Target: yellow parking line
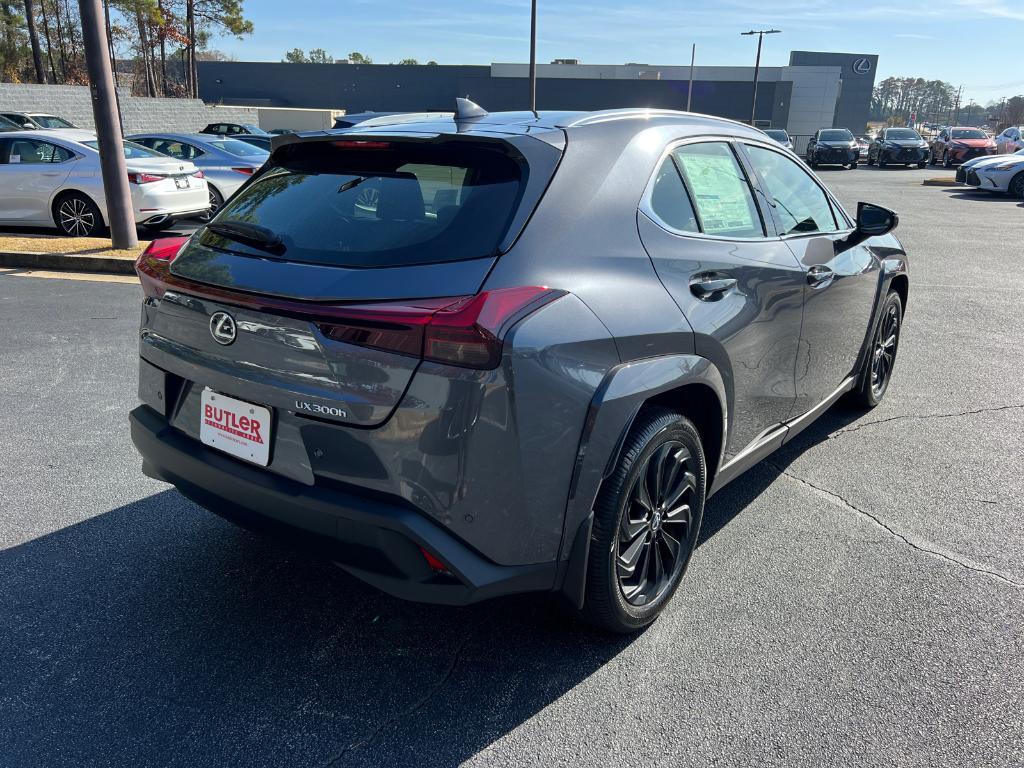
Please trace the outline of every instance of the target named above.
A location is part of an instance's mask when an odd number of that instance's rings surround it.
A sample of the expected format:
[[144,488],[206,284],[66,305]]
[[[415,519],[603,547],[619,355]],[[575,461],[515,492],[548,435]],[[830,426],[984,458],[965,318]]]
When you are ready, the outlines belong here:
[[37,270],[4,269],[0,271],[7,276],[41,278],[85,281],[138,284],[138,278],[133,275],[117,275],[96,273]]

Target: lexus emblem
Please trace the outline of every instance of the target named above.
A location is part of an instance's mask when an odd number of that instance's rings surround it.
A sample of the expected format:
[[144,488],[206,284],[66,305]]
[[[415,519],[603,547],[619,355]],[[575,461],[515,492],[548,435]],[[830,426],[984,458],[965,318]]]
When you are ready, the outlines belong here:
[[869,59],[865,57],[860,57],[853,61],[852,68],[855,73],[861,75],[868,73],[871,69],[871,63]]
[[226,312],[216,312],[211,316],[209,326],[211,335],[216,342],[222,345],[230,345],[236,340],[237,330],[234,318]]

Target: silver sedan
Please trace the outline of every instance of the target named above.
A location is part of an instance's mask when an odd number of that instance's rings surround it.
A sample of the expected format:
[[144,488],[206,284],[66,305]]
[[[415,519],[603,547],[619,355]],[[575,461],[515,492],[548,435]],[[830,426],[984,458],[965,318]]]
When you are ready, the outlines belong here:
[[208,220],[269,157],[269,152],[234,138],[203,134],[142,133],[129,136],[129,140],[175,158],[191,162],[205,173],[209,192],[210,212],[201,218]]

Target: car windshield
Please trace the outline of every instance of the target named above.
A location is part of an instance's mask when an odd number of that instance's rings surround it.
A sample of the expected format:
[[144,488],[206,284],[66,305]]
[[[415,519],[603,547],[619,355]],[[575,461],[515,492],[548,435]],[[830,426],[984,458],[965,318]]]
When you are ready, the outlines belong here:
[[[495,254],[516,210],[524,180],[519,164],[498,149],[459,142],[432,144],[382,142],[371,149],[338,147],[341,142],[317,142],[290,153],[277,166],[261,175],[222,209],[216,223],[254,225],[280,238],[280,257],[292,261],[356,267],[388,267],[466,260]],[[202,244],[227,249],[238,249],[238,241],[207,230]]]
[[249,159],[261,161],[265,159],[270,155],[265,149],[237,139],[225,139],[223,140],[213,141],[209,142],[210,145],[232,155]]
[[888,129],[885,133],[885,138],[889,140],[916,140],[920,141],[921,137],[915,130],[903,128],[904,129]]
[[61,118],[50,115],[31,115],[32,119],[42,127],[51,129],[68,128],[74,128],[75,126],[69,122]]
[[988,138],[987,134],[978,129],[954,129],[951,133],[952,139],[984,139]]
[[832,129],[830,130],[824,130],[820,132],[819,141],[844,142],[848,142],[854,139],[852,132],[845,129]]
[[258,126],[251,124],[245,124],[242,126],[248,133],[254,135],[267,136],[271,135],[268,132],[262,129]]
[[789,140],[788,135],[785,130],[777,129],[767,129],[763,132],[775,141],[785,142]]
[[[124,153],[125,159],[136,159],[159,158],[166,156],[139,144],[128,141],[123,141]],[[98,141],[94,140],[80,142],[85,146],[98,151],[99,147]]]

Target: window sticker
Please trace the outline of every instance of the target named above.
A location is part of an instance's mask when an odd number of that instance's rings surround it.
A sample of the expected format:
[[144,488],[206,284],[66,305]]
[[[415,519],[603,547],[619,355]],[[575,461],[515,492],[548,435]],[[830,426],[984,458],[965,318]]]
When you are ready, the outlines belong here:
[[750,193],[745,179],[740,175],[734,158],[730,155],[692,154],[683,152],[680,159],[695,195],[704,230],[708,234],[733,233],[744,230],[760,230],[760,223],[755,220],[750,204]]
[[11,155],[9,158],[9,163],[20,163],[21,159],[20,155]]

